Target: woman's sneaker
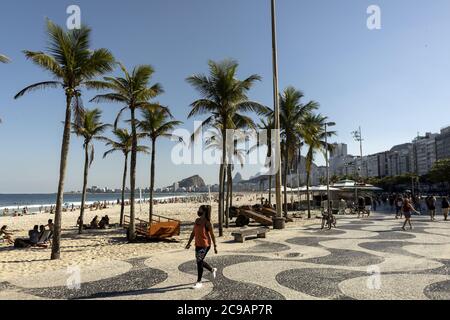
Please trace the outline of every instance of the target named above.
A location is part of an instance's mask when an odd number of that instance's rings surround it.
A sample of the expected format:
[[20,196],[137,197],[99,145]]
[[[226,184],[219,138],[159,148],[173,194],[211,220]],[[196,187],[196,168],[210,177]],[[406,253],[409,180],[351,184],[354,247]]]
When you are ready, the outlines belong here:
[[212,273],[213,279],[216,279],[217,273],[218,269],[217,271],[217,268],[213,268]]
[[193,289],[201,289],[203,286],[204,285],[200,282],[197,282],[193,287]]

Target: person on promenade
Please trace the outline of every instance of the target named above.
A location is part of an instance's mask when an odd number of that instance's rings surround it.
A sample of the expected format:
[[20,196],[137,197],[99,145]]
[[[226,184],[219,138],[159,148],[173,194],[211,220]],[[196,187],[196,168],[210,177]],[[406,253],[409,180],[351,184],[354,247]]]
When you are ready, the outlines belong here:
[[436,198],[433,195],[428,197],[427,196],[426,202],[431,221],[435,221],[436,202]]
[[401,196],[397,196],[396,201],[395,199],[396,215],[396,219],[398,219],[400,213],[400,218],[402,218],[403,212],[402,213],[402,208],[404,204],[404,200]]
[[198,214],[199,218],[195,222],[194,228],[191,234],[190,238],[186,247],[187,250],[190,249],[192,241],[195,239],[195,244],[196,260],[198,273],[198,277],[197,282],[194,287],[194,289],[198,289],[202,288],[202,281],[204,268],[205,268],[212,273],[214,279],[216,278],[217,268],[214,268],[204,261],[206,257],[211,248],[211,241],[214,245],[214,250],[216,255],[218,253],[217,249],[217,245],[211,222],[211,206],[207,205],[203,205],[198,209]]
[[405,227],[407,223],[409,224],[411,231],[413,227],[412,228],[411,220],[412,212],[416,212],[416,213],[420,214],[419,212],[415,210],[410,200],[406,199],[403,201],[403,205],[401,209],[405,217],[405,221],[402,227],[402,230],[406,231]]
[[447,221],[448,221],[448,216],[450,205],[448,198],[449,197],[444,196],[442,199],[442,211],[444,216],[444,220]]
[[12,237],[12,232],[11,234],[8,230],[7,232],[7,227],[5,224],[0,230],[0,236],[3,236],[3,239],[9,244],[14,244],[14,239]]

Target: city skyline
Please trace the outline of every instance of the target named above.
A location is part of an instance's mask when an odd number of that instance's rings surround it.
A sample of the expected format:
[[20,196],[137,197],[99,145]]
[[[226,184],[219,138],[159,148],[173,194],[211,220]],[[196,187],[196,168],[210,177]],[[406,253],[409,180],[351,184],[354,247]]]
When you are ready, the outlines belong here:
[[[189,104],[199,97],[185,81],[190,74],[206,72],[208,59],[234,58],[240,62],[239,77],[257,73],[264,79],[250,92],[251,98],[272,106],[270,10],[258,0],[221,2],[200,0],[192,3],[181,1],[134,2],[125,7],[120,4],[103,1],[39,1],[21,0],[5,3],[1,13],[0,26],[11,33],[2,43],[1,53],[11,58],[12,63],[3,65],[0,74],[0,116],[4,122],[0,125],[0,143],[3,151],[0,160],[0,193],[25,193],[56,192],[58,153],[64,111],[61,105],[61,94],[50,90],[44,94],[36,93],[13,102],[12,95],[29,83],[45,80],[48,76],[25,59],[20,50],[45,50],[44,24],[46,16],[62,26],[67,18],[66,9],[69,4],[78,4],[82,11],[82,20],[93,29],[93,47],[108,47],[117,58],[130,66],[143,63],[150,63],[156,69],[155,80],[162,83],[166,92],[160,99],[161,103],[171,106],[175,117],[184,122],[184,128],[193,130],[193,121],[186,119]],[[448,1],[438,0],[431,4],[421,0],[412,8],[407,1],[378,1],[382,14],[382,30],[368,30],[366,25],[368,1],[350,1],[342,3],[287,1],[278,2],[280,89],[292,85],[305,92],[305,101],[316,100],[321,104],[321,112],[337,124],[338,136],[330,140],[348,143],[349,153],[358,154],[359,145],[350,134],[361,125],[365,142],[364,154],[373,154],[405,141],[418,133],[437,132],[448,124],[449,79],[450,65],[449,61],[450,45],[446,40],[450,25],[445,13],[450,10]],[[166,186],[184,176],[187,171],[201,175],[209,185],[218,182],[217,166],[176,166],[170,161],[171,141],[158,143],[158,168],[156,186]],[[121,155],[104,160],[100,157],[105,148],[99,142],[96,146],[97,156],[91,171],[90,184],[120,186]],[[67,175],[67,190],[82,189],[82,141],[73,136]],[[148,186],[149,156],[138,157],[138,186]],[[101,104],[105,122],[113,122],[119,107]],[[246,166],[241,172],[246,179],[256,173],[256,167]],[[132,36],[116,21],[124,21],[135,31]],[[95,93],[83,92],[86,107],[93,108],[88,102]],[[19,11],[22,18],[19,23],[15,17]],[[316,162],[320,165],[325,162],[318,156]],[[232,16],[233,24],[222,16]]]

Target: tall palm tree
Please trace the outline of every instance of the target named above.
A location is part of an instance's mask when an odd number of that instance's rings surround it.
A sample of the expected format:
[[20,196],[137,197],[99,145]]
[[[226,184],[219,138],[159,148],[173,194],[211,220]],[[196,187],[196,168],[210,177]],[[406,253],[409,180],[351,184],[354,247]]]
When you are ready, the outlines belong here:
[[84,168],[83,183],[82,195],[79,222],[79,234],[81,234],[83,230],[84,214],[86,198],[86,193],[89,169],[94,160],[95,149],[92,143],[93,140],[100,140],[105,139],[102,135],[110,125],[101,122],[101,116],[102,112],[98,109],[91,110],[85,110],[80,123],[72,123],[73,131],[76,135],[84,139],[83,145],[85,158]]
[[142,120],[139,121],[138,127],[144,135],[150,138],[151,142],[151,170],[150,177],[149,222],[151,223],[153,219],[153,197],[155,182],[155,168],[156,146],[157,138],[169,138],[173,137],[172,131],[183,122],[169,119],[174,119],[167,107],[154,108],[156,106],[148,106],[141,109],[141,114]]
[[105,77],[103,81],[97,81],[92,84],[94,88],[109,90],[110,92],[96,96],[91,101],[99,103],[104,102],[113,102],[125,105],[118,114],[115,123],[115,128],[117,128],[118,121],[125,110],[129,110],[131,115],[131,128],[132,142],[130,166],[130,223],[128,231],[128,239],[133,242],[136,238],[135,225],[135,200],[136,178],[136,172],[138,137],[137,129],[136,110],[146,106],[150,107],[159,108],[159,107],[148,102],[150,99],[155,97],[163,92],[161,85],[159,83],[150,86],[150,81],[155,70],[149,65],[136,66],[131,73],[122,65],[120,66],[123,73],[123,77]]
[[316,152],[328,149],[330,152],[334,146],[332,144],[326,143],[325,138],[327,135],[327,138],[336,135],[336,131],[327,131],[325,134],[325,124],[328,120],[328,118],[320,114],[309,114],[305,116],[303,123],[302,132],[305,142],[308,146],[308,149],[306,157],[306,167],[307,179],[306,177],[307,194],[308,218],[311,218],[310,197],[309,189],[310,185],[310,179],[312,167],[314,160]]
[[288,171],[295,157],[296,151],[299,146],[299,132],[298,128],[302,126],[303,118],[319,107],[317,102],[313,101],[303,104],[300,100],[305,96],[302,92],[292,87],[287,87],[280,95],[280,118],[282,130],[281,134],[282,138],[282,149],[284,164],[284,174],[283,172],[284,180],[284,213],[287,217],[287,179]]
[[16,95],[15,99],[35,90],[53,88],[63,88],[66,97],[64,129],[61,151],[58,190],[56,202],[55,219],[55,229],[53,240],[51,259],[60,259],[61,222],[61,215],[63,202],[64,186],[70,140],[72,113],[73,108],[75,116],[75,122],[79,123],[82,114],[81,97],[81,87],[91,88],[90,81],[94,78],[111,71],[115,64],[112,54],[106,49],[91,50],[90,45],[91,29],[85,26],[69,31],[65,31],[59,26],[48,20],[47,25],[47,34],[49,39],[48,52],[24,51],[25,56],[34,63],[50,73],[54,80],[36,83],[25,88]]
[[10,62],[10,59],[4,55],[1,55],[0,53],[0,63],[6,63]]
[[[249,151],[238,147],[238,145],[246,142],[247,136],[241,131],[237,131],[233,137],[233,143],[227,143],[227,148],[226,152],[227,156],[226,177],[226,187],[225,214],[225,225],[227,229],[229,226],[229,209],[232,205],[233,189],[233,180],[232,173],[234,169],[234,163],[239,162],[242,169],[244,166],[245,158]],[[221,151],[223,146],[222,137],[220,128],[215,128],[211,136],[208,136],[205,141],[206,149],[219,150]],[[244,120],[235,120],[237,125],[243,129],[249,127],[255,127],[252,119],[246,117]]]
[[220,129],[222,137],[222,162],[220,166],[219,181],[219,236],[223,236],[224,197],[225,169],[227,161],[226,148],[226,129],[236,129],[235,119],[241,117],[246,117],[241,113],[250,112],[255,112],[262,114],[268,110],[258,102],[250,101],[247,95],[249,91],[256,81],[260,81],[261,77],[257,75],[252,75],[244,80],[239,80],[236,76],[238,64],[235,60],[225,60],[220,62],[209,61],[209,75],[197,74],[187,78],[187,82],[193,86],[200,94],[202,98],[192,103],[189,118],[197,115],[206,114],[211,114],[202,124],[202,128],[213,126]]
[[[114,140],[108,138],[104,140],[108,143],[105,145],[111,148],[103,154],[103,158],[105,158],[110,154],[119,151],[123,153],[125,161],[124,162],[124,166],[122,182],[121,197],[120,227],[123,225],[125,202],[125,197],[126,181],[128,169],[128,160],[132,147],[132,136],[127,129],[120,129],[118,128],[113,130],[113,133],[116,139]],[[137,145],[137,152],[148,153],[148,148],[145,146],[141,146]],[[142,135],[138,133],[138,138],[142,138]]]

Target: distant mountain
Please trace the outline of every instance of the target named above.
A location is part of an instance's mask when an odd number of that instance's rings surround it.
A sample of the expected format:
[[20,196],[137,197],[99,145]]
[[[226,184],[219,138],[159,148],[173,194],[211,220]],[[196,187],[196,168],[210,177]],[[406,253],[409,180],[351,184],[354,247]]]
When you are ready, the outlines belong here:
[[236,174],[233,180],[233,183],[238,183],[242,181],[243,180],[242,176],[239,172],[237,173]]
[[203,179],[198,175],[194,175],[194,176],[187,178],[183,180],[178,183],[180,188],[198,188],[205,187],[206,185]]

